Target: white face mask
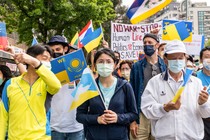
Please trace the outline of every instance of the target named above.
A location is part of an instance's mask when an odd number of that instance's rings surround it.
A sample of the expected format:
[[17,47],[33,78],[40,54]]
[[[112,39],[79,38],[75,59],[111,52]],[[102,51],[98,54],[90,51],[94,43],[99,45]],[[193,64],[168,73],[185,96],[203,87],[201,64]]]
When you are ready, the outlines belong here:
[[210,70],[210,59],[204,59],[203,62],[203,66],[206,68],[204,69]]
[[114,69],[114,64],[100,64],[100,63],[96,65],[97,70],[98,74],[102,77],[107,77],[112,74],[112,73]]
[[128,80],[129,78],[130,80],[130,70],[125,70],[121,72],[122,77],[123,77]]
[[45,61],[41,61],[42,64],[50,70],[51,70],[52,67],[50,62]]
[[186,64],[184,59],[182,60],[168,60],[168,67],[170,71],[174,73],[178,73],[185,68]]

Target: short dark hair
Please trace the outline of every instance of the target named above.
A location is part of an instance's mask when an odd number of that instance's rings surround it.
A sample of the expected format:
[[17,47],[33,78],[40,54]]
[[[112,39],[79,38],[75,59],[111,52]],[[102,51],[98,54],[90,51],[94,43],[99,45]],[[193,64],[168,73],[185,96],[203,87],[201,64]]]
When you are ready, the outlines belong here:
[[45,50],[46,51],[48,50],[44,47],[38,44],[36,45],[35,45],[27,49],[26,53],[31,56],[36,58],[37,56],[43,54]]
[[50,47],[49,45],[44,45],[44,49],[45,48],[48,53],[49,51],[50,56],[53,57],[53,51]]
[[130,68],[131,70],[133,62],[134,61],[128,60],[123,60],[120,64],[119,68],[120,70],[123,64],[128,64],[128,65]]
[[114,63],[116,62],[116,58],[113,51],[111,49],[107,48],[102,48],[100,49],[99,49],[96,53],[94,57],[94,64],[95,64],[98,58],[103,54],[105,54],[109,56],[113,59]]
[[210,46],[208,46],[204,48],[200,51],[200,61],[203,57],[203,55],[204,51],[208,51],[206,50],[210,51]]

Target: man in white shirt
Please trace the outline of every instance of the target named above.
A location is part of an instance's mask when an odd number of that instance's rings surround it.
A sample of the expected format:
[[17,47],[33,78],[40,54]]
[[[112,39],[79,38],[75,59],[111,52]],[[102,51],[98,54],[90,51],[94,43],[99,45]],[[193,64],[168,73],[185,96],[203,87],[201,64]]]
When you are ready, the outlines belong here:
[[179,99],[175,104],[171,102],[177,91],[184,80],[185,73],[184,69],[186,65],[186,48],[182,41],[175,40],[167,43],[165,50],[164,59],[168,69],[166,72],[157,75],[150,80],[147,85],[142,96],[141,108],[143,113],[147,118],[151,120],[152,130],[152,134],[156,140],[201,140],[204,135],[204,126],[201,118],[206,118],[210,116],[210,100],[206,91],[206,87],[203,88],[201,81],[197,77],[191,76],[185,87],[185,88]]
[[[56,95],[52,97],[51,108],[51,118],[50,122],[52,134],[52,140],[84,140],[84,133],[83,126],[82,124],[77,122],[76,119],[76,109],[70,111],[70,107],[73,100],[73,98],[71,94],[75,88],[75,84],[76,83],[72,82],[71,83],[63,85]],[[54,58],[67,54],[69,51],[69,46],[67,42],[66,43],[65,38],[59,35],[55,35],[50,39],[48,43],[54,53]]]

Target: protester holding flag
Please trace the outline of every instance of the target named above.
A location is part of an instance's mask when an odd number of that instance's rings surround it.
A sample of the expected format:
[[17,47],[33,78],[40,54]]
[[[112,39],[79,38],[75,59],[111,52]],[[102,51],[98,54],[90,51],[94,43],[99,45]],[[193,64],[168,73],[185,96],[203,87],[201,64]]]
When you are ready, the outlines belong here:
[[[208,87],[210,86],[210,47],[206,47],[202,49],[200,53],[200,60],[203,65],[203,69],[197,72],[197,77],[202,81],[202,85]],[[204,124],[204,128],[205,132],[204,139],[202,140],[209,140],[210,138],[210,118],[205,118],[207,119],[203,119]],[[210,94],[210,88],[208,88],[208,94]]]
[[133,121],[137,118],[137,111],[135,103],[134,105],[135,99],[134,94],[131,85],[125,80],[120,79],[113,76],[112,73],[116,65],[116,59],[113,51],[107,48],[103,48],[99,50],[95,53],[94,63],[98,72],[99,76],[96,80],[96,82],[101,92],[100,95],[88,100],[78,107],[77,112],[77,121],[83,123],[85,127],[86,137],[87,140],[97,140],[101,139],[106,140],[114,140],[118,139],[123,140],[128,140],[128,130],[127,126]]
[[0,104],[0,139],[3,140],[5,137],[7,129],[8,131],[8,139],[42,139],[49,140],[51,139],[51,135],[48,121],[46,116],[46,112],[45,105],[47,93],[54,94],[59,90],[61,86],[60,82],[52,72],[46,67],[42,64],[43,56],[44,51],[45,53],[45,48],[41,46],[37,46],[35,47],[30,47],[26,53],[15,54],[13,58],[19,61],[17,62],[23,63],[27,65],[27,72],[22,75],[18,77],[14,77],[7,81],[4,87],[2,97],[2,101]]
[[[162,139],[171,140],[176,140],[174,139],[183,140],[201,140],[204,135],[204,126],[201,118],[206,118],[210,116],[210,100],[207,93],[206,88],[203,88],[201,81],[197,78],[186,72],[189,70],[184,71],[186,64],[186,48],[182,41],[174,40],[166,44],[165,50],[164,59],[167,66],[168,70],[152,78],[148,83],[146,87],[142,96],[141,108],[146,117],[151,120],[152,130],[152,134],[156,140],[164,140]],[[179,88],[180,89],[180,85],[183,90],[181,95],[175,103],[171,102]]]
[[155,139],[151,136],[151,126],[150,122],[144,115],[141,111],[140,108],[141,100],[141,96],[146,86],[148,81],[154,76],[161,72],[165,71],[166,67],[163,60],[158,56],[159,38],[154,34],[149,33],[144,36],[143,40],[145,57],[141,60],[135,63],[131,69],[130,82],[133,88],[135,94],[136,102],[136,103],[138,110],[140,121],[140,125],[139,123],[139,119],[133,122],[130,127],[131,134],[130,139],[145,140]]
[[[51,104],[51,118],[50,122],[52,134],[52,140],[84,140],[84,138],[83,125],[77,122],[76,119],[76,109],[69,111],[71,102],[73,101],[73,97],[71,95],[76,86],[74,81],[69,83],[62,86],[62,87],[55,96],[53,96]],[[48,43],[54,52],[54,58],[65,55],[67,52],[68,54],[69,45],[62,36],[58,35],[56,35],[51,38]]]

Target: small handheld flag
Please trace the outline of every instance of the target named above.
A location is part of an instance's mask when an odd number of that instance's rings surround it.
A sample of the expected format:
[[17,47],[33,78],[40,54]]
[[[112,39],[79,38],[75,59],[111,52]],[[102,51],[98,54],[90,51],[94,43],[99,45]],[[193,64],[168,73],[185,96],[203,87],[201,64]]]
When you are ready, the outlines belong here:
[[88,53],[99,45],[101,39],[103,35],[102,28],[100,27],[97,29],[82,40],[81,41],[84,46],[84,47]]
[[[81,42],[84,38],[88,36],[94,31],[92,23],[92,20],[90,20],[87,24],[79,33],[79,39]],[[82,46],[82,45],[83,44],[79,45]]]
[[89,68],[85,68],[87,69],[84,69],[81,79],[79,83],[75,89],[71,94],[74,98],[74,99],[70,107],[70,110],[72,110],[76,108],[86,101],[90,99],[99,95],[100,95],[99,92],[97,85],[94,78],[93,77],[93,76],[90,69]]
[[83,70],[87,67],[86,61],[82,49],[78,49],[80,50],[75,51],[64,56],[59,57],[51,61],[52,69],[52,70],[56,76],[60,81],[62,85],[63,85],[78,79],[81,78]]
[[177,91],[173,99],[172,100],[173,103],[176,103],[179,98],[183,92],[185,88],[185,86],[189,80],[191,75],[192,75],[193,71],[193,69],[189,69],[187,68],[185,73],[184,76],[184,81],[181,86]]

